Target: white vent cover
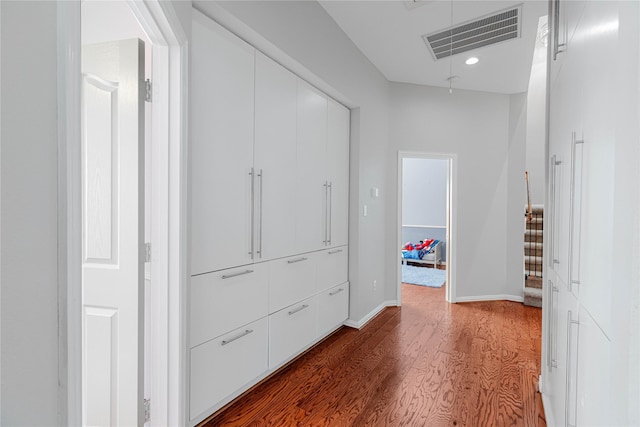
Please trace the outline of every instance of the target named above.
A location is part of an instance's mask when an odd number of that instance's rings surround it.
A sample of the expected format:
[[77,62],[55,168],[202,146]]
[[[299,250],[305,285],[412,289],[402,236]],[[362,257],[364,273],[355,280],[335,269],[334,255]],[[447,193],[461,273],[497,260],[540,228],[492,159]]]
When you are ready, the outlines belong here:
[[422,36],[434,58],[437,60],[485,46],[495,44],[520,37],[521,17],[521,4],[519,6],[498,12],[491,15],[461,24],[451,28],[441,30]]

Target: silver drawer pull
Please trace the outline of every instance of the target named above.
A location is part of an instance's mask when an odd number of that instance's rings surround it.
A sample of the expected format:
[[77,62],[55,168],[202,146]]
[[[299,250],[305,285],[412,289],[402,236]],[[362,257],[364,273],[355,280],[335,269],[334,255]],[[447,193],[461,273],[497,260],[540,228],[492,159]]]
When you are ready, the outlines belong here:
[[303,258],[300,258],[292,260],[288,260],[287,263],[291,264],[300,262],[308,260],[309,259],[305,257],[301,257]]
[[580,281],[578,280],[571,280],[571,283],[574,284],[580,285]]
[[329,251],[328,253],[329,255],[339,253],[344,251],[341,249],[336,249],[338,250]]
[[227,279],[243,275],[249,274],[254,272],[254,270],[246,270],[244,271],[232,274],[226,275],[221,276],[222,279]]
[[333,292],[331,292],[330,291],[329,296],[333,296],[345,290],[343,288],[339,288],[339,289]]
[[309,306],[305,304],[306,305],[302,305],[302,306],[288,312],[289,315],[292,315],[305,309],[309,307]]
[[221,345],[223,346],[228,344],[254,332],[254,331],[250,329],[246,329],[246,330],[239,334],[231,338],[224,340],[221,341]]
[[559,264],[561,262],[557,259],[553,259],[553,263],[555,264]]

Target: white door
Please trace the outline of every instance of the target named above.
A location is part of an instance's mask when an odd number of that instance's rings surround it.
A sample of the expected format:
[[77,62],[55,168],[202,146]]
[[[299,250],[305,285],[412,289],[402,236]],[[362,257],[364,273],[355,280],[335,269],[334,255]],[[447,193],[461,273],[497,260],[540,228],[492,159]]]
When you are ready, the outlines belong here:
[[194,275],[252,263],[257,254],[254,242],[255,231],[252,222],[255,213],[251,197],[255,192],[256,179],[253,167],[254,109],[254,79],[255,49],[199,12],[194,10],[193,17],[191,52],[191,146],[191,274]]
[[302,253],[321,249],[327,245],[328,236],[326,210],[329,193],[327,188],[326,163],[327,119],[327,99],[325,95],[303,81],[298,80],[297,155],[296,237],[296,252]]
[[349,189],[349,151],[350,129],[350,110],[329,98],[328,110],[327,169],[327,173],[330,185],[329,190],[329,203],[328,246],[341,246],[348,244],[348,211]]
[[82,152],[83,292],[83,424],[90,426],[130,426],[142,424],[143,360],[143,283],[144,259],[142,255],[144,222],[144,43],[137,39],[83,46],[82,54],[83,90],[82,106],[83,124]]
[[262,259],[273,259],[295,254],[296,162],[297,77],[264,55],[257,53],[256,60],[255,91],[255,166],[257,170],[258,186],[256,207],[258,205],[257,226],[257,256]]

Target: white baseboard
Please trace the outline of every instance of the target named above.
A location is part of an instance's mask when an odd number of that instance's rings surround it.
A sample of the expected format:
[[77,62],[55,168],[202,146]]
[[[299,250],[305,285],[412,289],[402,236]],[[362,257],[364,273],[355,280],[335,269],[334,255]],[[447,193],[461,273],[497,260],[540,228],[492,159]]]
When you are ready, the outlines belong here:
[[542,401],[546,423],[547,427],[555,427],[556,425],[553,415],[551,403],[547,394],[541,392]]
[[389,300],[385,301],[362,318],[359,320],[349,319],[343,323],[345,324],[343,325],[354,328],[359,329],[363,327],[386,307],[397,306],[397,300]]
[[476,296],[456,297],[455,300],[456,303],[463,302],[469,302],[490,301],[494,301],[503,300],[517,302],[524,302],[524,296],[519,296],[502,294],[500,295],[488,295]]

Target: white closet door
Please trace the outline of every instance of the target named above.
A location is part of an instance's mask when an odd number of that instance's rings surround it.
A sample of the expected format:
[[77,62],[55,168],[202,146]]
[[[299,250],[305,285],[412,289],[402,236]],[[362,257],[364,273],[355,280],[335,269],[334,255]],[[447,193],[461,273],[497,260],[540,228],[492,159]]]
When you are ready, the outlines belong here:
[[328,234],[327,230],[326,203],[328,195],[326,172],[327,110],[327,97],[303,81],[298,80],[297,153],[297,170],[296,215],[296,252],[306,252],[325,248]]
[[330,246],[340,246],[348,244],[348,212],[349,190],[349,152],[350,130],[350,110],[329,98],[328,105],[328,129],[327,152],[327,175],[330,182],[329,195],[329,205],[328,210],[330,214],[328,227],[329,231],[328,242]]
[[271,259],[283,257],[295,253],[296,157],[297,84],[297,77],[264,55],[257,53],[256,62],[255,91],[255,165],[257,181],[256,202],[256,251],[258,259]]
[[198,12],[194,10],[191,49],[191,132],[191,273],[196,274],[251,263],[253,247],[252,206],[253,180],[251,175],[253,163],[254,81],[255,49]]

